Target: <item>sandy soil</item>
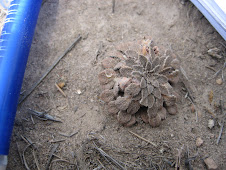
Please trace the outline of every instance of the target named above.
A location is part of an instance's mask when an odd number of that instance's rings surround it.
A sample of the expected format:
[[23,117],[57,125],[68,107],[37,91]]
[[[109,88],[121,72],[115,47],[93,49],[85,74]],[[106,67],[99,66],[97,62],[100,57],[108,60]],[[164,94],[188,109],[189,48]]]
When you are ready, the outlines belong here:
[[[21,137],[21,135],[36,143],[35,153],[41,170],[46,168],[51,149],[57,144],[53,141],[62,140],[56,150],[50,169],[103,169],[102,165],[108,169],[119,168],[112,162],[110,163],[104,159],[95,147],[99,147],[123,165],[128,169],[175,169],[174,164],[171,168],[170,164],[176,161],[177,156],[180,151],[181,161],[180,169],[185,169],[185,152],[189,147],[190,157],[196,156],[191,162],[194,169],[206,169],[203,160],[207,157],[212,158],[221,170],[226,166],[225,139],[225,130],[218,146],[216,143],[220,127],[219,123],[223,120],[223,114],[220,107],[220,99],[224,100],[222,105],[224,110],[226,106],[226,95],[225,81],[220,85],[215,82],[218,77],[208,80],[215,72],[205,66],[209,66],[218,71],[222,67],[226,56],[225,49],[226,43],[198,10],[189,1],[182,5],[180,1],[168,0],[146,0],[142,1],[134,0],[126,0],[116,1],[114,14],[112,11],[112,1],[74,0],[47,0],[41,9],[31,49],[23,84],[22,91],[27,90],[41,77],[52,64],[70,45],[80,33],[83,38],[76,46],[57,66],[22,104],[18,108],[11,144],[8,169],[25,169],[20,156],[27,144]],[[191,102],[184,97],[186,93],[181,91],[179,105],[179,113],[174,116],[168,116],[159,128],[152,128],[138,119],[139,123],[129,129],[120,125],[112,116],[108,115],[99,99],[100,89],[97,77],[98,73],[101,69],[100,62],[117,44],[141,39],[145,36],[151,36],[157,45],[163,46],[173,51],[179,56],[181,64],[187,75],[198,114],[198,123],[195,114],[191,110]],[[29,108],[39,111],[49,110],[49,114],[61,119],[63,123],[40,120],[34,117],[32,122]],[[26,150],[24,156],[30,169],[37,169],[31,147]],[[222,59],[217,59],[208,55],[207,51],[215,47],[219,48]],[[63,90],[67,96],[66,98],[57,90],[54,84],[59,81],[65,81],[66,85]],[[154,147],[150,144],[132,135],[129,130],[134,132],[158,145],[158,147]],[[212,130],[208,128],[208,119],[212,119],[216,122]],[[196,140],[199,136],[204,142],[200,147],[196,147]],[[103,45],[101,54],[96,61],[97,52],[101,44]],[[213,90],[213,101],[210,103],[208,95]],[[69,135],[78,132],[70,137],[63,136],[62,133]],[[56,161],[58,159],[69,161],[68,162]]]

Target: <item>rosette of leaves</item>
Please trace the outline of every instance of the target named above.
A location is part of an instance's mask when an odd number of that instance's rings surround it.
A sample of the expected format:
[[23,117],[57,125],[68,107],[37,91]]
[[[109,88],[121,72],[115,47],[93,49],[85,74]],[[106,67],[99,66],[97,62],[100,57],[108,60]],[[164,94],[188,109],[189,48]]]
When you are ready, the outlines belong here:
[[177,114],[176,98],[177,100],[172,84],[176,84],[179,79],[179,69],[178,71],[179,62],[177,58],[168,51],[161,55],[157,46],[153,46],[153,42],[150,40],[145,40],[139,45],[140,49],[136,51],[132,50],[121,51],[122,56],[114,57],[107,57],[102,62],[102,66],[106,69],[99,73],[99,80],[103,91],[100,96],[100,99],[106,103],[108,112],[116,115],[119,122],[120,123],[126,126],[130,126],[137,122],[135,115],[142,106],[144,111],[141,113],[141,117],[144,122],[149,124],[153,127],[159,126],[162,120],[166,118],[166,113],[173,114]]

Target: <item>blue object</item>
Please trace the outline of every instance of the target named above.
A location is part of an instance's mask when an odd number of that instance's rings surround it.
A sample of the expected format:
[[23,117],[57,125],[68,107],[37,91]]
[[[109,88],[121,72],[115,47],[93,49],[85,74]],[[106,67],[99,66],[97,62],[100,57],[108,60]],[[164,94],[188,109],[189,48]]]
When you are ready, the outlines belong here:
[[19,97],[23,79],[27,61],[33,36],[39,13],[42,2],[42,0],[13,0],[9,7],[8,12],[2,32],[0,39],[0,155],[8,155],[9,151],[10,141],[12,131]]
[[[212,25],[224,39],[225,41],[226,39],[226,14],[222,9],[222,7],[218,5],[218,3],[214,0],[191,0],[192,2],[200,11]],[[224,4],[226,4],[225,2]]]

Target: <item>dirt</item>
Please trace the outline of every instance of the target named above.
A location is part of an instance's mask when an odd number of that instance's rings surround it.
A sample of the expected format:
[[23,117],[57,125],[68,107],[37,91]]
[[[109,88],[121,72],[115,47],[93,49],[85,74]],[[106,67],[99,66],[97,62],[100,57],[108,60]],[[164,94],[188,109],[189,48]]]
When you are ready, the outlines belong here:
[[[218,71],[224,64],[226,43],[200,12],[189,1],[182,5],[180,1],[166,0],[160,1],[156,0],[148,1],[126,0],[116,1],[114,13],[112,13],[112,1],[97,1],[91,0],[81,1],[71,1],[47,0],[42,7],[40,13],[30,53],[23,84],[22,91],[27,90],[41,77],[58,57],[66,50],[80,33],[83,38],[75,47],[54,69],[25,101],[18,107],[10,149],[8,169],[25,169],[20,156],[27,144],[21,137],[21,135],[31,140],[37,148],[35,152],[41,169],[46,169],[49,155],[57,140],[64,139],[57,148],[51,164],[51,169],[97,169],[103,166],[109,169],[118,168],[113,161],[108,162],[99,152],[97,148],[100,148],[128,169],[175,169],[174,163],[177,159],[177,154],[181,153],[180,169],[186,169],[185,164],[186,157],[185,153],[188,147],[190,157],[197,156],[190,161],[194,169],[207,169],[203,161],[207,156],[214,160],[220,170],[226,166],[225,139],[225,130],[218,145],[216,143],[220,129],[219,122],[223,120],[220,104],[220,99],[224,100],[222,107],[225,112],[226,102],[225,93],[226,95],[225,81],[221,84],[216,83],[217,78],[209,79],[215,72],[205,66],[209,66]],[[186,92],[181,90],[177,115],[169,116],[162,123],[160,127],[154,128],[138,119],[138,123],[130,128],[123,127],[110,115],[106,111],[103,103],[99,101],[100,90],[98,75],[101,69],[100,61],[107,56],[120,43],[142,39],[146,36],[151,36],[158,45],[170,49],[178,55],[182,66],[188,78],[187,82],[198,114],[198,120],[189,100],[185,98]],[[49,110],[48,114],[60,119],[63,123],[40,120],[33,116],[34,122],[32,122],[29,108],[39,111]],[[26,150],[24,157],[30,169],[37,169],[31,147]],[[207,50],[218,47],[223,59],[217,59],[208,55]],[[67,96],[66,98],[56,89],[55,83],[63,80],[66,84],[63,90]],[[156,144],[157,148],[128,132],[131,131]],[[214,119],[215,125],[212,129],[208,128],[208,119]],[[197,148],[196,143],[197,138],[201,138],[204,143]],[[212,89],[213,97],[211,104],[208,97]],[[78,132],[71,137],[61,136],[60,132],[68,135]],[[62,159],[69,162],[56,161],[56,159]],[[96,57],[99,49],[100,56]],[[101,43],[104,47],[100,50]]]

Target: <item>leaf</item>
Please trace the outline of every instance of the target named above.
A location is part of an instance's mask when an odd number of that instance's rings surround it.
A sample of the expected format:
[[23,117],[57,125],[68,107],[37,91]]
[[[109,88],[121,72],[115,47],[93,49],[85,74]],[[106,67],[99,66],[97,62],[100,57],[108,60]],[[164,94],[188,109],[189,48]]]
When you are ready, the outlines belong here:
[[133,70],[141,72],[143,72],[143,67],[139,65],[133,65]]
[[158,57],[154,58],[154,59],[152,63],[152,68],[155,68],[158,64],[159,66],[160,62],[159,57]]
[[150,94],[147,98],[148,100],[148,108],[152,108],[155,102],[155,100],[154,96]]
[[150,61],[148,61],[145,68],[147,72],[148,71],[151,71],[152,67],[152,65]]
[[145,67],[147,62],[147,58],[145,56],[141,55],[139,55],[139,61],[142,66]]
[[159,88],[154,88],[153,92],[152,92],[155,97],[159,99],[161,99],[161,90],[160,92]]
[[127,57],[135,59],[139,58],[138,57],[138,53],[136,51],[132,50],[127,50],[125,53]]
[[147,84],[148,95],[149,94],[151,94],[152,93],[154,88],[151,84]]
[[147,98],[143,98],[140,100],[140,104],[146,107],[148,107],[148,99]]
[[161,94],[165,95],[169,95],[169,91],[165,85],[160,85],[160,88]]
[[147,88],[143,88],[145,89],[142,89],[141,93],[142,97],[142,99],[147,97],[148,95],[148,93]]
[[141,78],[140,87],[142,88],[146,88],[147,87],[147,83],[145,79],[144,78],[144,77]]

